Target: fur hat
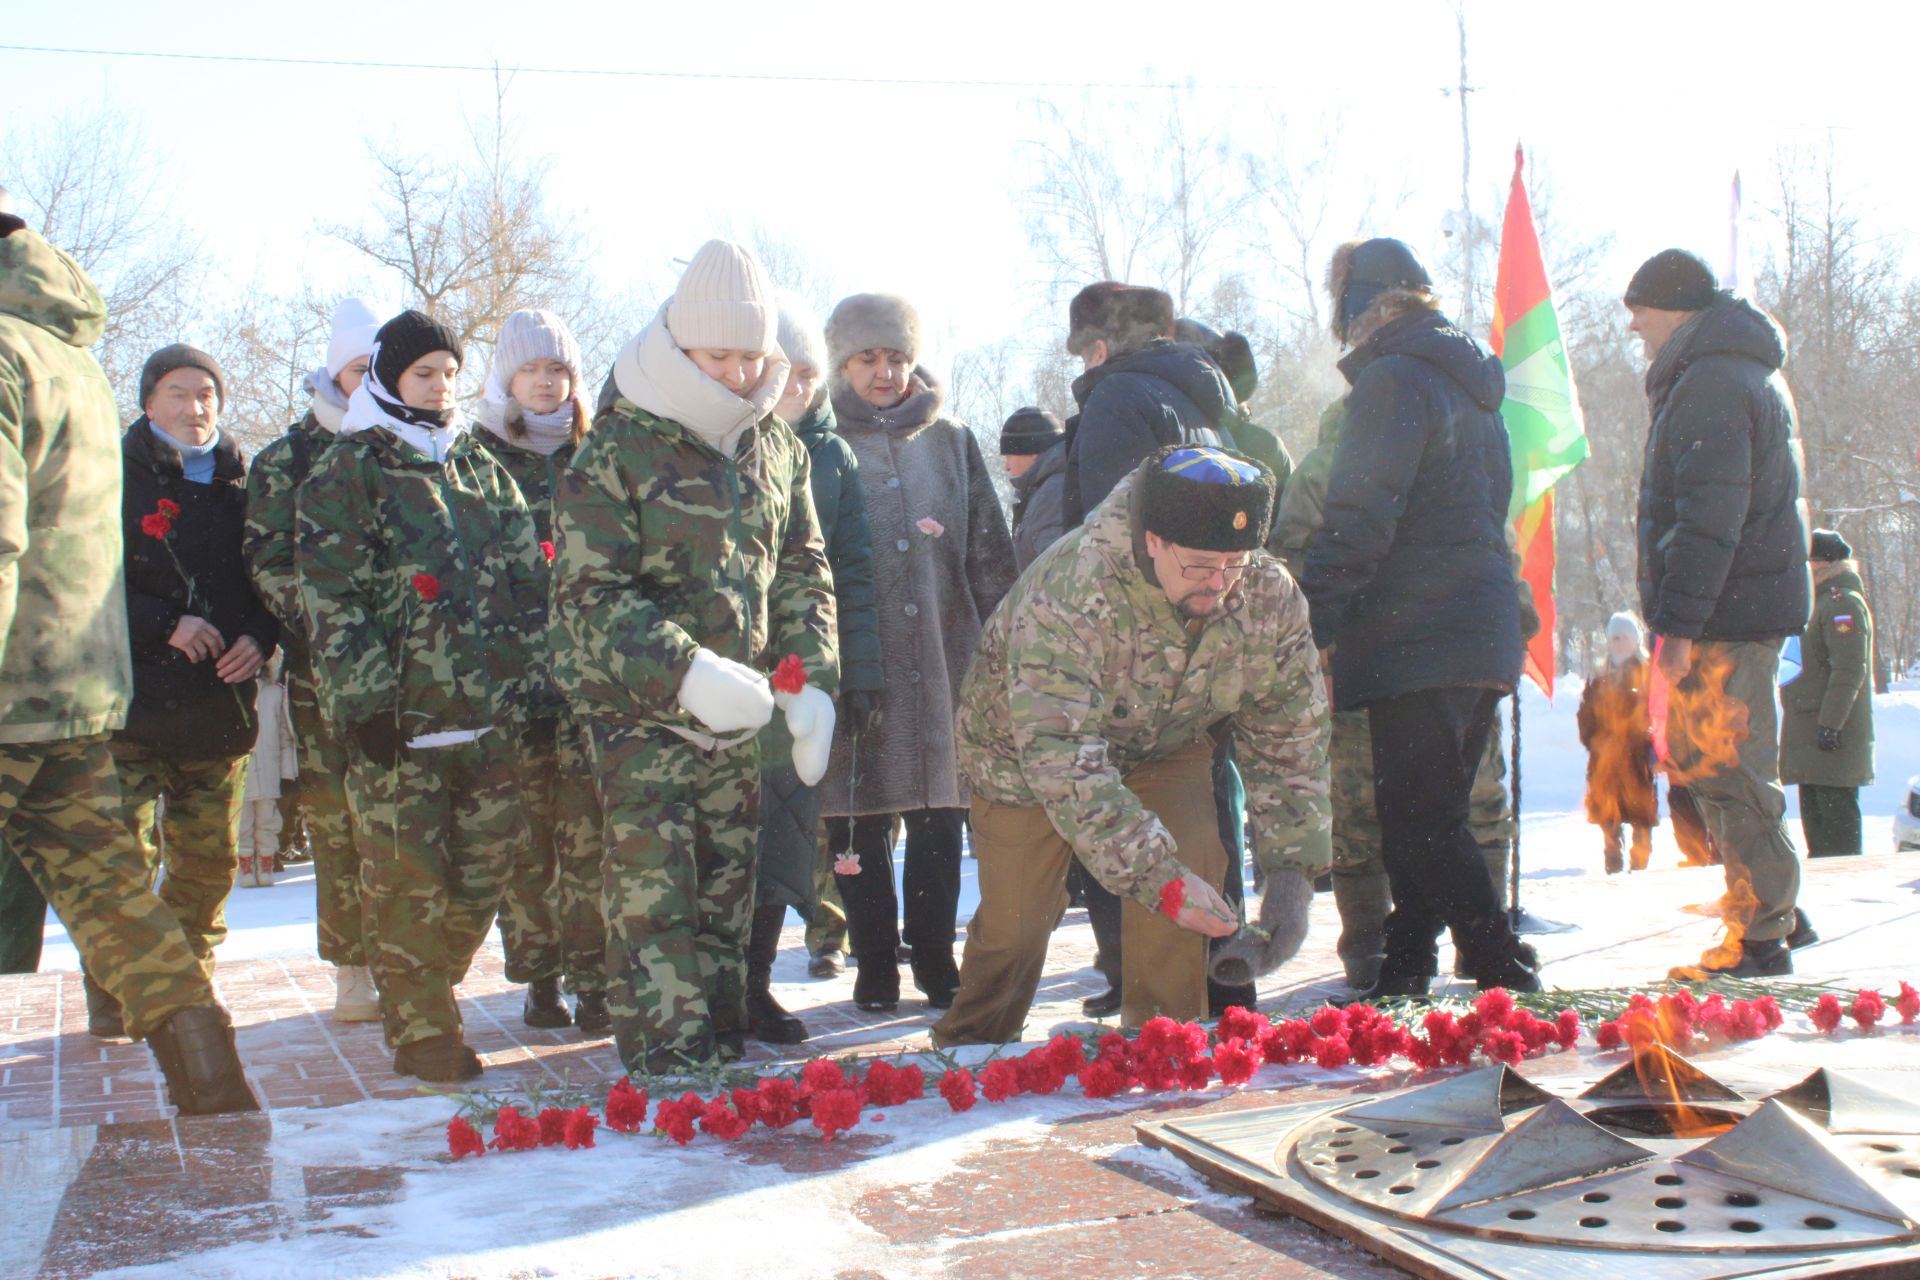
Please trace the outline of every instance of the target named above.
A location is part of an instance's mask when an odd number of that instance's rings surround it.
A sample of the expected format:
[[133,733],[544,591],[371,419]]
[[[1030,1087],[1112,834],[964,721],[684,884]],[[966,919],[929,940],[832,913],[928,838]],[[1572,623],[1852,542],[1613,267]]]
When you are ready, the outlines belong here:
[[1380,237],[1345,242],[1335,252],[1328,267],[1327,286],[1333,305],[1332,332],[1337,339],[1347,343],[1357,321],[1384,295],[1403,292],[1430,298],[1433,280],[1410,247],[1397,239]]
[[348,297],[338,303],[333,314],[325,366],[328,377],[335,378],[354,360],[371,354],[385,310],[362,297]]
[[849,296],[838,303],[826,322],[825,338],[832,374],[837,376],[851,357],[863,351],[877,349],[898,351],[906,356],[910,364],[917,364],[921,353],[921,329],[917,312],[906,299],[892,294],[866,293]]
[[1029,406],[1016,410],[1004,423],[999,439],[999,452],[1003,456],[1037,455],[1044,452],[1065,437],[1065,428],[1057,416],[1041,408]]
[[791,366],[809,365],[819,374],[826,374],[829,368],[826,341],[819,321],[808,304],[793,292],[783,290],[776,294],[778,318],[777,339]]
[[1157,451],[1144,465],[1143,527],[1177,546],[1211,552],[1255,551],[1265,545],[1274,502],[1274,478],[1262,464],[1231,451],[1204,446],[1172,445]]
[[1853,549],[1837,531],[1825,529],[1816,529],[1811,533],[1810,552],[1810,559],[1823,562],[1836,562],[1852,559]]
[[1247,336],[1235,331],[1221,333],[1200,321],[1182,316],[1174,326],[1174,339],[1179,342],[1201,347],[1221,370],[1229,384],[1237,401],[1244,403],[1251,399],[1258,386],[1258,370]]
[[408,309],[388,321],[376,332],[373,350],[372,370],[379,384],[396,397],[400,396],[401,377],[414,363],[435,352],[446,351],[453,355],[457,366],[464,364],[464,353],[459,337],[445,324],[418,310]]
[[1151,341],[1172,336],[1175,320],[1171,296],[1159,289],[1106,281],[1084,287],[1071,301],[1069,313],[1069,334],[1065,345],[1069,354],[1077,356],[1095,340],[1105,340],[1111,356],[1139,349]]
[[1623,299],[1628,307],[1646,307],[1664,310],[1688,312],[1703,310],[1712,305],[1719,295],[1718,281],[1710,267],[1699,256],[1682,249],[1675,248],[1662,251],[1649,259],[1634,273]]
[[208,374],[215,383],[218,405],[224,410],[225,398],[224,373],[217,361],[207,353],[185,343],[176,343],[159,349],[149,357],[142,369],[139,386],[139,403],[143,412],[159,381],[171,372],[185,368],[196,368]]
[[666,328],[681,350],[704,349],[768,353],[776,342],[777,314],[770,280],[757,258],[744,246],[717,238],[703,245],[688,264],[666,309]]

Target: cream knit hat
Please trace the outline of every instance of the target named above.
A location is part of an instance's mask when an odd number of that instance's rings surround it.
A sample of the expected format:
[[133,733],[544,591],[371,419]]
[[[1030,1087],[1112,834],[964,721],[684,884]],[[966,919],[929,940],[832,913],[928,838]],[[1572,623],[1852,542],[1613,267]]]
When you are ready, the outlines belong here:
[[666,311],[667,329],[681,350],[700,349],[770,352],[775,347],[777,310],[769,277],[752,253],[743,246],[724,240],[711,240],[701,247],[687,266]]

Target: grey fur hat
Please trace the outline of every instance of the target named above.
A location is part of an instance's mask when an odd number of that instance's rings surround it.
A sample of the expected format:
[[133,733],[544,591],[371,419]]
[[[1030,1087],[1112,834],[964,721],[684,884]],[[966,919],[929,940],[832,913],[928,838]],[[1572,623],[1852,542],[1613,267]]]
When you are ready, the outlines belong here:
[[842,300],[836,305],[825,326],[825,337],[831,373],[837,377],[852,356],[869,349],[895,350],[903,353],[911,364],[918,364],[921,352],[921,332],[919,318],[911,303],[897,295],[869,293],[853,295]]

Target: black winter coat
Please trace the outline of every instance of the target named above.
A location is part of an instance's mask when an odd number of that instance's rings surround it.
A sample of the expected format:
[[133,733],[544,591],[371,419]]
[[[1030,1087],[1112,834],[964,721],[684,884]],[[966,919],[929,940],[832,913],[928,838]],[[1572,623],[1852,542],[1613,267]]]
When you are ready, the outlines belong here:
[[839,436],[830,399],[823,398],[820,405],[791,428],[810,454],[810,489],[833,577],[840,662],[841,691],[879,691],[884,684],[873,569],[872,540],[862,483],[853,449]]
[[1350,384],[1346,420],[1330,470],[1322,525],[1307,550],[1301,582],[1310,602],[1315,643],[1333,647],[1333,690],[1337,708],[1351,710],[1385,698],[1431,688],[1480,687],[1512,691],[1520,672],[1524,645],[1505,529],[1513,481],[1509,439],[1499,411],[1506,384],[1498,359],[1436,311],[1421,311],[1392,320],[1339,363]]
[[[246,464],[236,445],[223,433],[215,449],[214,480],[204,485],[185,480],[180,452],[156,438],[148,419],[142,415],[123,436],[123,515],[127,601],[134,675],[134,698],[122,736],[188,760],[230,759],[250,753],[255,743],[257,682],[226,685],[215,672],[215,659],[195,663],[168,642],[181,616],[199,616],[215,627],[228,645],[248,635],[270,659],[279,638],[279,624],[254,592],[243,558]],[[180,504],[164,541],[143,530],[142,519],[157,512],[162,499]],[[181,569],[192,577],[191,592]]]
[[1700,315],[1694,328],[1677,333],[1646,375],[1651,417],[1639,498],[1638,575],[1643,616],[1654,634],[1706,640],[1775,640],[1801,632],[1810,617],[1809,528],[1801,494],[1803,469],[1794,402],[1781,370],[1786,356],[1785,340],[1774,321],[1742,299],[1726,296]]
[[1215,362],[1200,347],[1157,339],[1142,348],[1115,357],[1079,376],[1071,387],[1081,411],[1068,424],[1064,529],[1077,528],[1115,485],[1157,449],[1175,443],[1225,445],[1224,427],[1241,417],[1230,388]]

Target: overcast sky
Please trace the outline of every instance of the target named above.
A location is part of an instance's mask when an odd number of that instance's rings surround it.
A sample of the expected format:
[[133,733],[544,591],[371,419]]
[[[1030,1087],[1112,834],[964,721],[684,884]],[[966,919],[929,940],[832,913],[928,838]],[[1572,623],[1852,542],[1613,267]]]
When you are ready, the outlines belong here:
[[[674,260],[720,229],[759,220],[830,265],[844,288],[900,290],[963,344],[999,338],[1017,321],[1032,280],[1014,196],[1029,170],[1037,98],[1100,106],[1165,90],[956,86],[940,81],[1179,82],[1193,124],[1256,145],[1276,112],[1310,129],[1329,111],[1343,115],[1350,170],[1415,189],[1388,232],[1437,253],[1441,216],[1460,201],[1460,147],[1454,9],[1436,0],[1360,4],[974,3],[951,5],[398,4],[52,4],[14,0],[0,43],[311,58],[918,80],[924,85],[801,84],[772,81],[521,74],[510,94],[530,149],[554,155],[551,203],[583,212],[611,287],[652,296]],[[1556,186],[1562,218],[1614,234],[1620,280],[1650,251],[1680,243],[1717,257],[1726,235],[1729,176],[1742,168],[1755,205],[1778,147],[1838,140],[1858,199],[1896,233],[1915,227],[1912,85],[1920,6],[1893,4],[1468,2],[1477,211],[1495,218],[1518,138]],[[0,132],[63,107],[107,102],[136,113],[173,168],[173,212],[243,274],[341,279],[349,261],[314,228],[363,216],[370,184],[364,140],[391,138],[407,149],[465,147],[461,112],[491,105],[487,74],[112,58],[0,51]]]

